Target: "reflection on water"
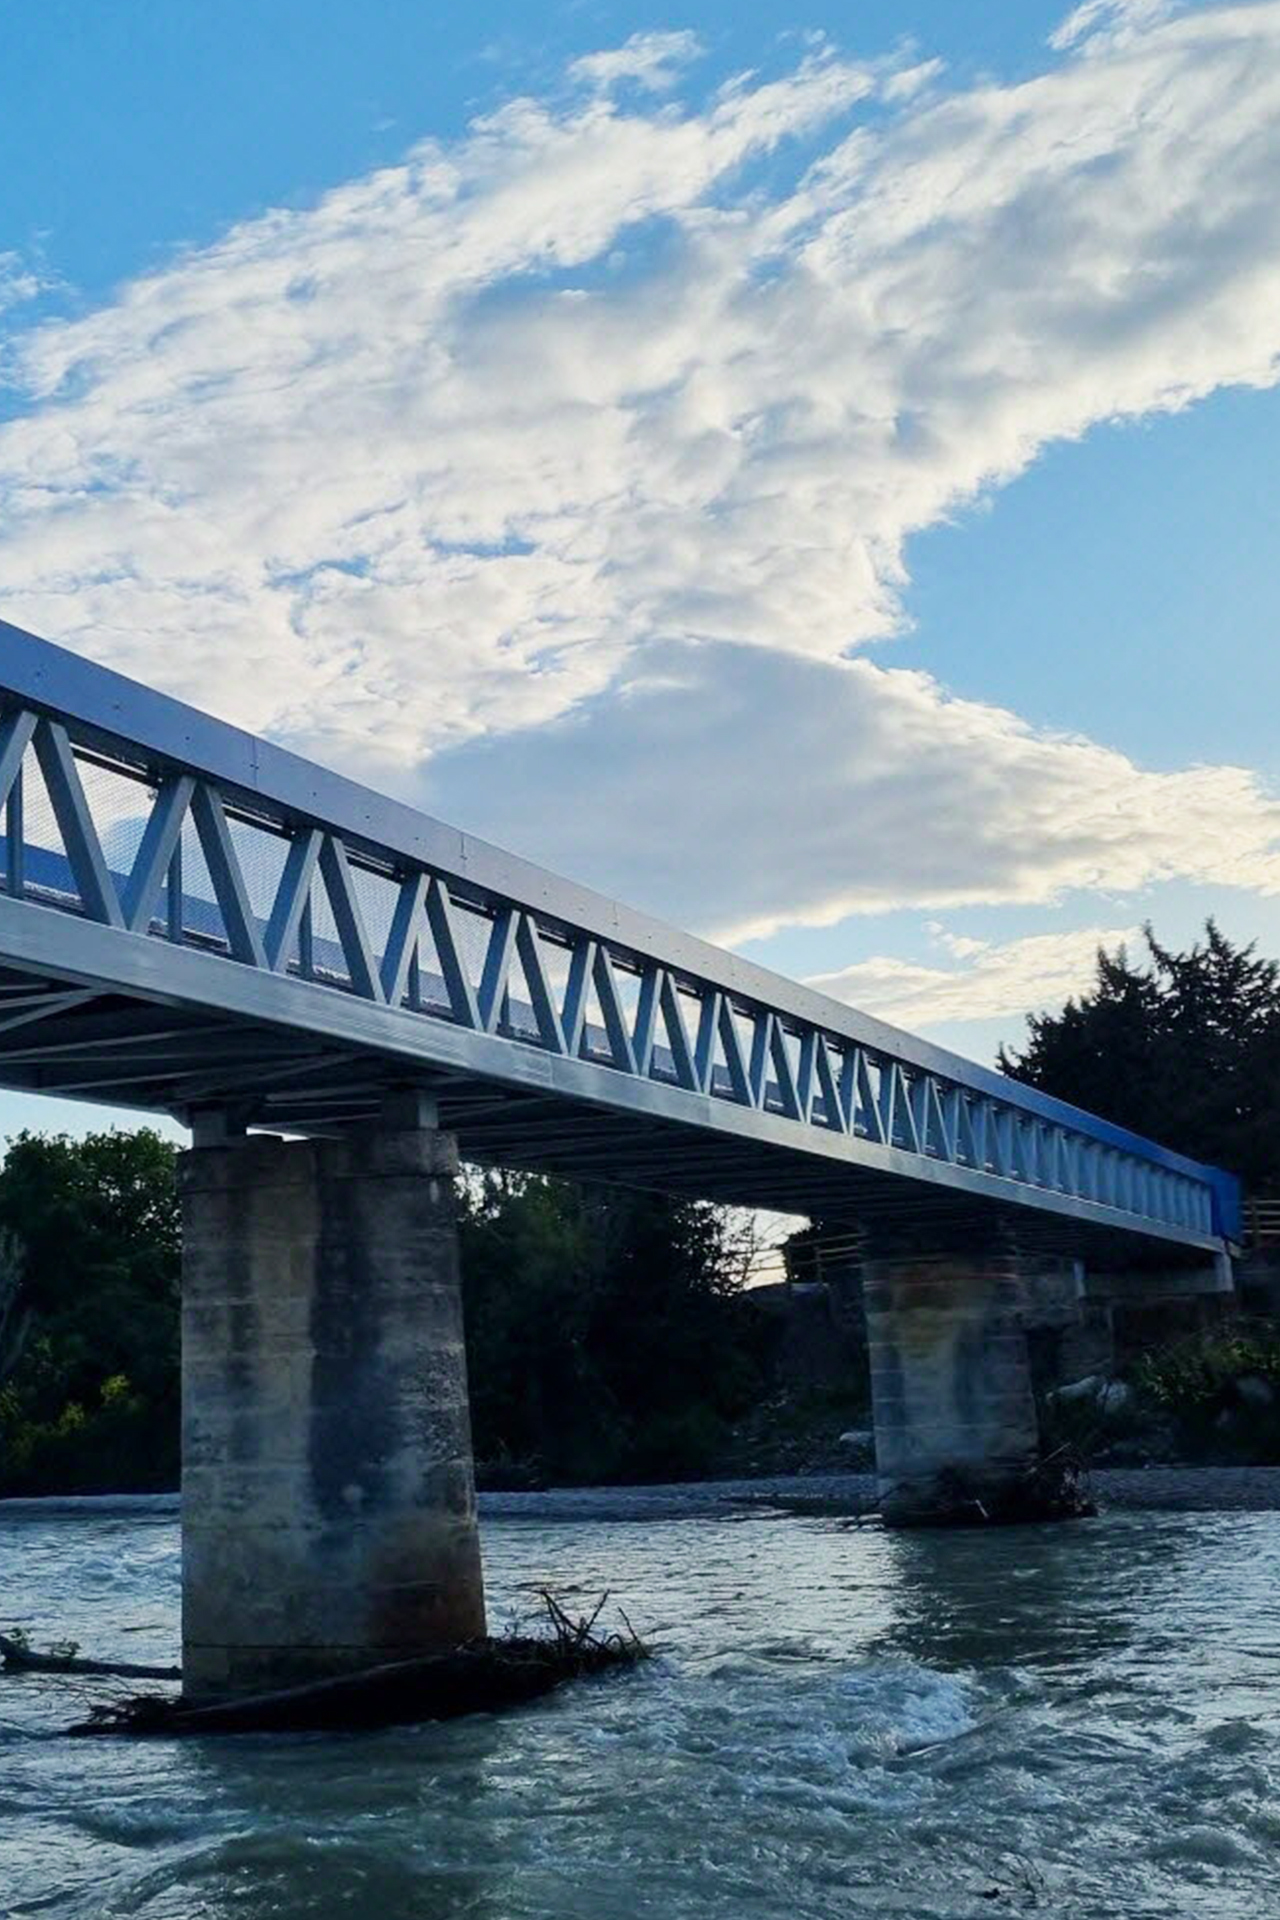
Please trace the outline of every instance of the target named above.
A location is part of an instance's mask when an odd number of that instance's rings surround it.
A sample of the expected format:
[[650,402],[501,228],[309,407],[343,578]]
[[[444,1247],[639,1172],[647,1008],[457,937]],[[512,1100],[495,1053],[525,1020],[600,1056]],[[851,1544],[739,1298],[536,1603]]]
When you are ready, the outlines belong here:
[[[485,1538],[494,1621],[530,1610],[543,1584],[586,1602],[607,1586],[663,1653],[647,1670],[577,1687],[520,1714],[370,1736],[259,1738],[169,1744],[69,1742],[56,1733],[82,1706],[69,1684],[13,1678],[0,1682],[0,1915],[142,1914],[164,1920],[359,1915],[600,1920],[885,1915],[1221,1916],[1252,1920],[1274,1909],[1280,1835],[1280,1515],[1124,1515],[1065,1527],[901,1536],[810,1518],[489,1524]],[[0,1622],[142,1660],[172,1657],[177,1624],[177,1533],[173,1521],[81,1519],[0,1524]]]
[[1192,1574],[1185,1564],[1196,1535],[1165,1520],[1127,1516],[1124,1520],[1071,1522],[1051,1527],[1019,1529],[1015,1535],[921,1532],[886,1536],[896,1608],[883,1645],[926,1664],[966,1669],[996,1665],[1064,1668],[1070,1674],[1124,1646],[1132,1638],[1135,1611],[1150,1615],[1155,1605],[1175,1604]]

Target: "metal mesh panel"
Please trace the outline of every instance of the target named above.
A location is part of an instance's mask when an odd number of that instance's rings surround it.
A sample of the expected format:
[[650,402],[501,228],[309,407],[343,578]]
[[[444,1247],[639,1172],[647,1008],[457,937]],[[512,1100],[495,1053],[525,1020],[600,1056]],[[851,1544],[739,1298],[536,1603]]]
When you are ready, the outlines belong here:
[[372,951],[380,960],[385,953],[392,922],[399,896],[399,884],[389,877],[352,864],[353,890]]
[[[815,1059],[812,1083],[813,1099],[811,1113],[814,1120],[819,1123],[843,1127],[843,1110],[839,1097],[830,1102],[826,1090],[828,1082],[818,1070],[818,1063]],[[842,1086],[842,1076],[843,1056],[837,1047],[828,1042],[825,1049],[832,1082],[839,1095]]]
[[881,1106],[882,1077],[880,1060],[874,1055],[864,1054],[863,1061],[865,1079],[861,1075],[856,1092],[856,1133],[863,1138],[874,1138],[878,1130],[867,1113],[868,1097],[878,1112]]
[[682,1017],[690,1054],[696,1056],[696,1046],[701,1014],[702,999],[698,992],[681,987],[677,991],[677,1000]]
[[904,1073],[900,1073],[892,1108],[892,1123],[889,1143],[909,1150],[912,1144],[911,1134],[906,1110],[914,1095],[914,1081]]
[[728,1058],[722,1037],[720,1018],[716,1019],[712,1035],[709,1062],[709,1069],[706,1082],[707,1091],[721,1097],[733,1097],[733,1082],[729,1071]]
[[312,876],[310,895],[312,938],[312,963],[315,978],[350,984],[350,976],[337,925],[323,878],[318,869]]
[[433,1014],[453,1014],[453,1009],[435,940],[425,913],[420,918],[418,941],[418,957],[416,981],[416,1005]]
[[[660,995],[654,1030],[655,1040],[650,1069],[650,1077],[665,1084],[678,1084],[671,1033],[666,1016],[666,1011]],[[686,1030],[688,1026],[687,1003],[682,999],[680,1003],[685,1015]]]
[[228,946],[226,930],[205,856],[192,818],[188,816],[184,821],[180,837],[182,878],[181,924],[184,937],[203,945]]
[[639,974],[615,960],[613,964],[613,975],[616,982],[620,1007],[624,1022],[629,1032],[634,1033],[642,980]]
[[21,776],[23,785],[23,840],[25,885],[27,894],[62,904],[79,903],[80,896],[67,858],[65,844],[34,751],[29,749],[24,757]]
[[155,787],[143,779],[77,757],[77,765],[91,818],[98,835],[106,863],[115,880],[118,891],[122,891],[131,872],[155,799]]
[[584,1014],[581,1039],[581,1052],[585,1058],[612,1061],[612,1053],[593,974],[588,974],[584,999]]
[[957,1110],[955,1158],[960,1165],[971,1166],[975,1165],[973,1148],[976,1119],[973,1103],[962,1090]]
[[731,1010],[731,1016],[744,1062],[750,1066],[755,1038],[756,1020],[734,1006]]
[[252,911],[256,919],[265,926],[271,915],[289,849],[289,842],[284,836],[258,824],[232,819],[229,823],[231,839]]
[[460,962],[474,989],[478,987],[481,979],[493,924],[492,920],[477,910],[455,900],[453,918]]
[[775,1076],[775,1070],[771,1050],[766,1060],[761,1106],[763,1110],[769,1113],[779,1113],[785,1111],[785,1104]]
[[558,1007],[563,1010],[572,956],[570,948],[539,932],[538,941],[544,972],[554,999]]
[[542,1037],[534,1009],[533,997],[517,944],[512,951],[507,986],[507,993],[500,1025],[503,1032],[524,1040],[538,1041]]

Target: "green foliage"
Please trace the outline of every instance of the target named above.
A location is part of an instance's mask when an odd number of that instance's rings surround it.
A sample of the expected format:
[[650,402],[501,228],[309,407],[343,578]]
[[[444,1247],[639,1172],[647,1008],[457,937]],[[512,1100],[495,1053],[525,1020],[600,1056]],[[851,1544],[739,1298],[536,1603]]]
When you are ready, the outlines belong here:
[[1135,1368],[1134,1383],[1143,1402],[1169,1419],[1184,1451],[1193,1457],[1208,1454],[1242,1458],[1265,1463],[1280,1463],[1280,1328],[1268,1323],[1246,1324],[1195,1335],[1142,1357]]
[[[760,1391],[765,1329],[741,1296],[745,1254],[722,1210],[645,1195],[592,1192],[551,1180],[488,1174],[463,1184],[460,1228],[474,1427],[478,1455],[497,1479],[536,1475],[573,1480],[676,1476],[702,1470],[720,1446],[727,1426]],[[174,1150],[153,1132],[95,1134],[82,1141],[22,1135],[11,1143],[0,1171],[0,1493],[155,1489],[177,1485],[180,1249]]]
[[1194,1408],[1219,1406],[1224,1392],[1244,1377],[1265,1379],[1280,1396],[1280,1328],[1246,1327],[1192,1337],[1142,1357],[1134,1373],[1137,1386],[1155,1404],[1174,1412]]
[[32,1311],[25,1295],[26,1256],[22,1244],[13,1232],[0,1228],[0,1382],[8,1376],[20,1360],[30,1328]]
[[1150,928],[1145,930],[1146,961],[1134,965],[1123,947],[1112,955],[1099,951],[1095,986],[1056,1014],[1031,1016],[1029,1045],[1020,1054],[1001,1051],[1000,1065],[1010,1075],[1172,1147],[1235,1172],[1255,1191],[1280,1191],[1280,966],[1231,943],[1210,919],[1203,939],[1183,954],[1161,947]]
[[586,1189],[549,1179],[488,1174],[467,1189],[460,1232],[475,1449],[491,1480],[520,1482],[532,1472],[560,1481],[661,1478],[699,1472],[711,1461],[731,1421],[759,1396],[764,1358],[760,1320],[741,1296],[745,1262],[725,1214],[714,1207],[643,1194]]
[[178,1484],[179,1233],[174,1149],[152,1131],[95,1133],[80,1141],[23,1134],[11,1142],[0,1171],[0,1246],[20,1249],[20,1260],[1,1263],[0,1280],[13,1275],[0,1306],[0,1337],[9,1329],[0,1367],[0,1492],[143,1490]]

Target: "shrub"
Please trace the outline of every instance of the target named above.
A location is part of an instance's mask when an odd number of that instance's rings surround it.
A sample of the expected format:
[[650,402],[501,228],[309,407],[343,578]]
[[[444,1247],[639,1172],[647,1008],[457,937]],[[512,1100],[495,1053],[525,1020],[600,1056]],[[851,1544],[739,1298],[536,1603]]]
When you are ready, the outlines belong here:
[[1262,1323],[1194,1335],[1141,1358],[1135,1370],[1135,1384],[1143,1401],[1169,1419],[1183,1448],[1194,1455],[1208,1453],[1266,1463],[1280,1463],[1280,1328]]

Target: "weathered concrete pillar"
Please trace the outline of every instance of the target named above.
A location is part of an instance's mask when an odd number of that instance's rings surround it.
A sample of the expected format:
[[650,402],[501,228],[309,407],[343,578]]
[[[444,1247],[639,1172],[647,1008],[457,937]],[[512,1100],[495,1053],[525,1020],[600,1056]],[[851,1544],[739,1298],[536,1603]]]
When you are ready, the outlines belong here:
[[336,1141],[288,1141],[264,1135],[196,1147],[183,1158],[183,1675],[186,1694],[206,1697],[292,1684],[455,1644],[484,1631],[454,1211],[455,1141],[429,1128],[383,1128]]
[[877,1229],[868,1235],[863,1269],[881,1511],[888,1522],[901,1525],[1044,1516],[1072,1510],[1064,1490],[1041,1473],[1039,1436],[1025,1326],[1025,1273],[1015,1241],[1002,1227],[984,1225],[963,1231]]

